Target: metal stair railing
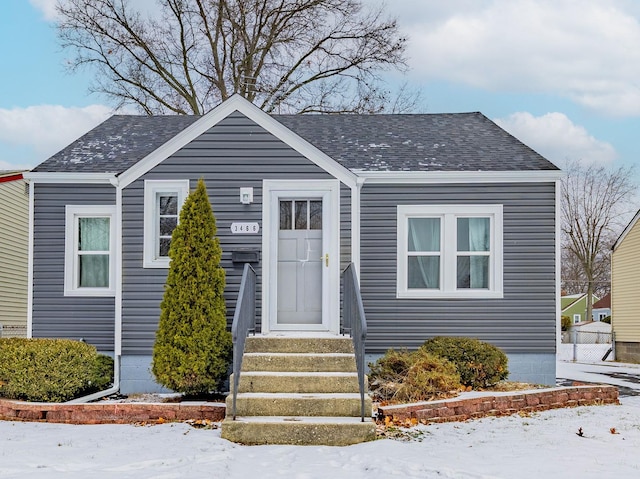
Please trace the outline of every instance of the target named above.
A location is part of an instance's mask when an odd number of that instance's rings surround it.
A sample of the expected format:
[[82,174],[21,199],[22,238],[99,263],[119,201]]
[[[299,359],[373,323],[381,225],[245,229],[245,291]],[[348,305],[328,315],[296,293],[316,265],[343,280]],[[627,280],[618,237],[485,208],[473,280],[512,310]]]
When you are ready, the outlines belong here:
[[246,338],[251,331],[255,334],[256,314],[256,273],[249,263],[245,263],[237,302],[232,325],[233,359],[233,379],[232,402],[232,418],[236,421],[236,400],[238,388]]
[[357,370],[359,387],[361,402],[361,421],[365,422],[365,394],[364,385],[365,351],[364,347],[367,333],[367,325],[357,276],[354,264],[351,262],[343,272],[343,283],[344,287],[343,296],[343,333],[349,333],[353,341]]

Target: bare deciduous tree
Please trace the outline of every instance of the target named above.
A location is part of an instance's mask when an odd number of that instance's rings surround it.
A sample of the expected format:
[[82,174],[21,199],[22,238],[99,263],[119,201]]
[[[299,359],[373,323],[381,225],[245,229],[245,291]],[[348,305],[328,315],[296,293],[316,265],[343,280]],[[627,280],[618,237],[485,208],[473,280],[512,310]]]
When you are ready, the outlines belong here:
[[399,33],[396,21],[385,16],[383,8],[365,9],[360,0],[159,0],[152,13],[133,8],[130,0],[58,0],[58,34],[63,47],[73,50],[75,55],[70,62],[71,69],[87,66],[95,68],[96,76],[92,91],[102,93],[115,100],[118,106],[132,104],[147,114],[203,114],[234,93],[238,93],[268,112],[298,113],[317,112],[360,113],[412,108],[418,97],[403,88],[396,98],[384,87],[381,76],[384,71],[407,69],[404,55],[406,40]]
[[[589,299],[598,288],[601,293],[608,291],[607,285],[610,272],[610,248],[625,225],[630,213],[635,210],[632,202],[637,186],[633,180],[633,167],[620,167],[610,170],[601,166],[584,166],[572,161],[566,166],[567,176],[562,180],[561,195],[562,237],[563,259],[563,282],[568,290],[578,292],[570,282],[582,283]],[[592,317],[592,302],[587,301],[587,319]]]
[[[581,261],[577,258],[573,252],[568,249],[566,240],[562,243],[561,259],[562,271],[561,286],[563,293],[570,294],[582,294],[587,290],[588,282]],[[603,298],[606,294],[610,292],[610,269],[611,251],[605,247],[597,257],[595,261],[593,289],[594,295],[599,298]],[[612,244],[615,240],[612,236],[612,239],[604,239],[603,244],[608,245]]]

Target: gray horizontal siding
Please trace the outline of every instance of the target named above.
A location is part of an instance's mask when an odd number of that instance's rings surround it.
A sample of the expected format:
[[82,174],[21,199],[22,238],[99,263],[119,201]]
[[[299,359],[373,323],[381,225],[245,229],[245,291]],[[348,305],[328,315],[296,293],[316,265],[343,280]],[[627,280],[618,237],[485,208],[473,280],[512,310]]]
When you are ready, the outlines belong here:
[[[361,286],[368,327],[367,352],[380,353],[390,347],[415,348],[428,338],[440,335],[468,336],[491,342],[510,353],[553,353],[555,349],[555,232],[554,224],[555,204],[553,183],[520,183],[516,184],[454,185],[363,185],[361,206]],[[503,250],[504,299],[463,299],[396,299],[397,217],[397,205],[421,205],[422,204],[503,204]]]
[[[226,271],[226,288],[225,292],[228,322],[232,319],[243,266],[231,262],[232,251],[239,248],[261,248],[262,235],[231,235],[230,228],[231,222],[258,222],[262,231],[262,179],[331,179],[330,175],[245,117],[236,113],[218,124],[123,190],[123,354],[144,355],[151,354],[160,311],[159,307],[162,297],[167,269],[143,269],[143,200],[145,179],[166,180],[189,179],[192,189],[199,178],[204,178],[217,223],[217,232],[223,251],[222,265]],[[350,190],[343,187],[340,195],[343,199],[341,229],[346,232],[350,231]],[[254,201],[250,206],[239,203],[239,187],[254,187]],[[348,262],[350,242],[346,239],[342,241],[342,261]],[[258,299],[260,296],[261,265],[254,265],[258,274]]]
[[33,297],[33,337],[46,337],[76,339],[83,339],[101,351],[114,351],[114,297],[80,297],[64,296],[65,220],[65,205],[115,205],[115,188],[109,185],[85,185],[75,184],[53,185],[37,183],[34,186],[34,246]]

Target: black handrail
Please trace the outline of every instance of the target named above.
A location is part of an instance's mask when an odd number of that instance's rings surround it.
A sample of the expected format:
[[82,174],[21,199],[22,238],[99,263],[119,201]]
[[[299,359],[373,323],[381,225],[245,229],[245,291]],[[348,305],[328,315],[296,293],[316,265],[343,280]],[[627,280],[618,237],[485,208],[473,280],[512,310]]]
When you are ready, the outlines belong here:
[[348,332],[353,341],[357,370],[361,403],[361,417],[363,423],[365,420],[365,383],[364,379],[365,357],[365,352],[364,348],[367,332],[367,325],[357,275],[354,264],[350,263],[344,271],[343,276],[344,285],[343,304],[343,332]]
[[232,411],[233,420],[236,420],[236,400],[244,351],[245,340],[250,331],[255,334],[256,314],[256,273],[249,263],[245,263],[236,307],[232,325],[233,361]]

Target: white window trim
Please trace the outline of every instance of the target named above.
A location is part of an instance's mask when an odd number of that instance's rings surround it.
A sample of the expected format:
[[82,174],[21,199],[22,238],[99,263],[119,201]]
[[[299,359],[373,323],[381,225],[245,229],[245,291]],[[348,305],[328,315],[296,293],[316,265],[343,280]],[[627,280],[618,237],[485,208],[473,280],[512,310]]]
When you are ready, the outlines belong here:
[[145,180],[144,185],[144,241],[143,264],[143,268],[168,268],[170,261],[168,257],[158,257],[156,253],[156,246],[158,242],[157,216],[158,214],[156,200],[157,193],[176,193],[178,196],[178,212],[179,212],[189,192],[189,179],[185,180]]
[[[116,236],[115,232],[116,206],[94,205],[66,205],[65,210],[65,258],[64,281],[64,296],[115,296]],[[77,286],[77,260],[78,236],[77,219],[84,217],[110,217],[109,262],[109,287],[103,288],[82,288]]]
[[576,324],[581,322],[582,318],[581,319],[581,314],[574,314],[573,317],[573,323]]
[[[503,298],[503,205],[398,205],[397,210],[397,298],[418,298],[441,299],[454,298],[485,299]],[[447,248],[447,245],[457,245],[456,221],[446,221],[445,217],[453,218],[474,216],[491,217],[491,244],[489,289],[456,289],[455,274],[447,274],[446,272],[456,272],[456,248]],[[408,218],[415,217],[442,217],[441,264],[440,272],[441,278],[439,289],[409,289],[407,284],[408,230]]]

